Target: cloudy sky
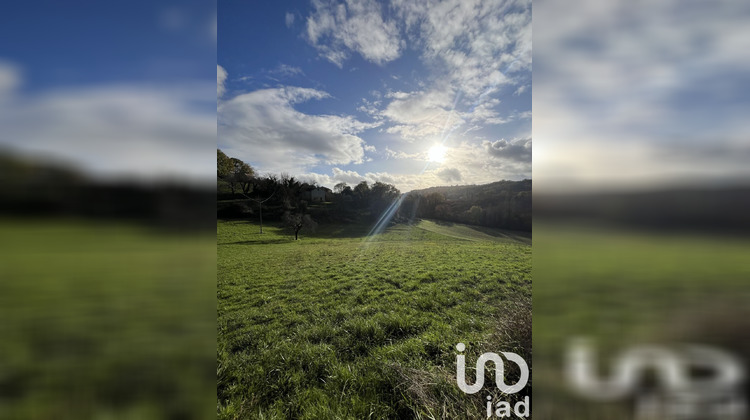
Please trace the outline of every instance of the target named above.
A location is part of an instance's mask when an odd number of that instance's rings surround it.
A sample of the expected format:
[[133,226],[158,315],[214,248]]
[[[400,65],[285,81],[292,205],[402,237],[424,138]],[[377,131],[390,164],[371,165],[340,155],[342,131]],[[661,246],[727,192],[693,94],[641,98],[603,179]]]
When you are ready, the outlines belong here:
[[97,177],[148,180],[168,178],[179,181],[194,182],[215,181],[216,104],[213,97],[216,50],[216,3],[201,0],[157,2],[139,0],[102,2],[84,1],[59,2],[32,0],[6,3],[0,16],[0,38],[4,41],[0,50],[0,150],[33,157],[59,160]]
[[482,183],[506,179],[531,178],[531,1],[458,0],[438,1],[429,0],[345,1],[313,0],[292,2],[220,2],[218,6],[218,146],[228,154],[248,162],[261,173],[286,173],[330,187],[339,182],[380,181],[394,184],[403,191],[431,186]]
[[719,186],[750,180],[750,67],[750,12],[750,3],[727,0],[704,2],[665,0],[657,2],[620,0],[602,2],[597,0],[571,0],[567,2],[537,0],[534,5],[534,159],[535,191],[642,189],[695,185]]
[[[266,172],[286,172],[328,185],[363,180],[392,182],[404,191],[421,186],[486,182],[531,177],[531,6],[529,2],[392,0],[386,3],[276,2],[222,1],[218,6],[209,0],[74,2],[31,0],[4,4],[0,27],[0,149],[59,158],[95,175],[214,180],[217,121],[214,74],[218,75],[219,147]],[[750,180],[750,99],[750,54],[750,3],[725,0],[712,2],[648,1],[537,0],[534,5],[534,190],[631,188]]]

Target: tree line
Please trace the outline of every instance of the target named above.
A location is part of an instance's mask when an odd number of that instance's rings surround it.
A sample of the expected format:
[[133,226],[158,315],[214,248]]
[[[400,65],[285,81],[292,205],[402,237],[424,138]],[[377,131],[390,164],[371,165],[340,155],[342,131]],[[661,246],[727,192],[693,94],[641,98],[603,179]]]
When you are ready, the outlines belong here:
[[531,217],[531,193],[532,181],[527,179],[520,181],[502,181],[481,185],[438,187],[412,191],[406,195],[399,209],[399,216],[406,219],[423,218],[491,227],[518,230],[531,231],[532,224]]
[[[318,222],[341,221],[345,222],[366,221],[378,217],[401,196],[401,192],[393,185],[380,182],[370,183],[363,181],[353,186],[342,182],[336,185],[333,190],[313,182],[305,182],[285,173],[260,175],[248,164],[237,158],[230,157],[217,148],[217,180],[218,216],[222,218],[262,218],[268,221],[281,221],[297,237],[301,229],[314,229]],[[323,195],[322,203],[313,202],[312,194],[314,190]]]
[[6,150],[0,150],[0,216],[10,215],[16,217],[67,217],[101,220],[122,220],[176,232],[215,231],[215,205],[213,188],[176,181],[155,181],[147,184],[128,180],[101,178],[84,172],[72,165],[15,154]]
[[[335,185],[333,190],[315,183],[305,182],[285,173],[259,176],[251,166],[239,159],[228,156],[217,149],[217,191],[219,202],[218,216],[222,218],[251,218],[280,221],[297,236],[301,229],[312,228],[319,222],[369,222],[377,220],[400,199],[398,207],[393,209],[393,222],[408,223],[423,218],[509,229],[531,231],[531,180],[515,181],[502,181],[484,185],[437,187],[413,191],[403,196],[395,186],[387,183],[362,181],[355,185],[342,182]],[[312,190],[324,196],[323,203],[313,202]]]

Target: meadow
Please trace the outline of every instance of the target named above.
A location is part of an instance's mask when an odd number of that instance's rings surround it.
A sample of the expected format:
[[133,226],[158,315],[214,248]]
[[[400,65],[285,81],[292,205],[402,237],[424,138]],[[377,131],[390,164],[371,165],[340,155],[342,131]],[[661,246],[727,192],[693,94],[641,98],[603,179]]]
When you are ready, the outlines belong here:
[[[314,232],[302,232],[299,242],[281,228],[265,226],[261,235],[258,225],[244,221],[218,221],[218,408],[219,419],[382,419],[473,418],[484,417],[486,393],[464,395],[456,385],[456,343],[465,342],[467,359],[473,361],[483,352],[514,351],[531,363],[531,255],[530,236],[513,232],[454,224],[422,221],[414,225],[396,224],[377,234],[368,236],[370,225],[322,225]],[[486,383],[493,383],[494,375],[487,371]],[[506,383],[514,383],[512,369]],[[519,394],[530,394],[530,386]],[[473,367],[467,373],[473,380]]]
[[613,358],[635,345],[650,344],[680,352],[685,344],[699,344],[721,349],[747,362],[750,358],[750,341],[746,332],[750,329],[750,289],[747,284],[750,277],[750,241],[743,237],[690,232],[638,230],[586,223],[564,223],[535,220],[533,268],[535,317],[533,331],[535,354],[535,415],[537,419],[633,419],[632,400],[603,403],[589,401],[572,392],[563,373],[565,354],[571,339],[581,337],[592,339],[599,357],[600,375],[606,378]]
[[215,237],[210,233],[170,233],[126,222],[52,218],[0,218],[0,338],[0,418],[6,419],[199,419],[212,417],[215,411],[213,392],[215,385]]

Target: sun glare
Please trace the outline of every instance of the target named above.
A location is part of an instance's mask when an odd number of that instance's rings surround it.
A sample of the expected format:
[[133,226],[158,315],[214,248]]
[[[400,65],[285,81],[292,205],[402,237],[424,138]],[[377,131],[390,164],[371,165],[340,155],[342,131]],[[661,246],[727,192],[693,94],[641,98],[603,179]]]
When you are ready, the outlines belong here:
[[441,145],[434,145],[428,152],[428,161],[433,162],[442,162],[445,160],[446,148]]

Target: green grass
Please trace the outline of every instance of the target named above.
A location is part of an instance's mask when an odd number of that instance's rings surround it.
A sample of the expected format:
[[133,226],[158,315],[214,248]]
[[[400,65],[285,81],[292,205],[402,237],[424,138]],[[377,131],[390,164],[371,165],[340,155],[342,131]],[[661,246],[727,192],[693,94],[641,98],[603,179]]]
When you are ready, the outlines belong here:
[[486,234],[459,225],[454,229],[426,221],[416,226],[396,225],[373,237],[365,238],[370,226],[321,226],[314,234],[302,234],[299,242],[275,227],[264,227],[264,235],[251,223],[221,221],[218,225],[218,414],[221,419],[267,418],[335,419],[436,418],[476,418],[484,413],[484,394],[468,397],[455,384],[455,346],[459,341],[468,344],[468,361],[487,351],[515,351],[529,357],[530,332],[531,246],[503,235]]
[[213,235],[168,235],[136,226],[112,222],[61,220],[2,219],[0,223],[0,306],[0,417],[18,419],[92,419],[206,418],[213,415],[215,408],[211,397],[214,384],[215,320],[215,244]]
[[419,228],[443,235],[455,238],[476,241],[517,242],[531,244],[531,236],[530,232],[515,231],[468,225],[450,222],[422,220],[417,225]]
[[533,329],[536,375],[535,413],[538,419],[624,419],[633,417],[626,405],[586,404],[570,394],[562,373],[564,354],[571,338],[582,336],[594,339],[603,365],[607,366],[617,354],[639,343],[651,343],[676,349],[685,343],[699,343],[720,348],[746,360],[750,357],[750,341],[746,338],[750,323],[748,280],[750,276],[750,241],[745,238],[676,233],[635,232],[603,226],[565,225],[536,221],[535,225],[533,266],[534,284],[533,302],[536,309]]

